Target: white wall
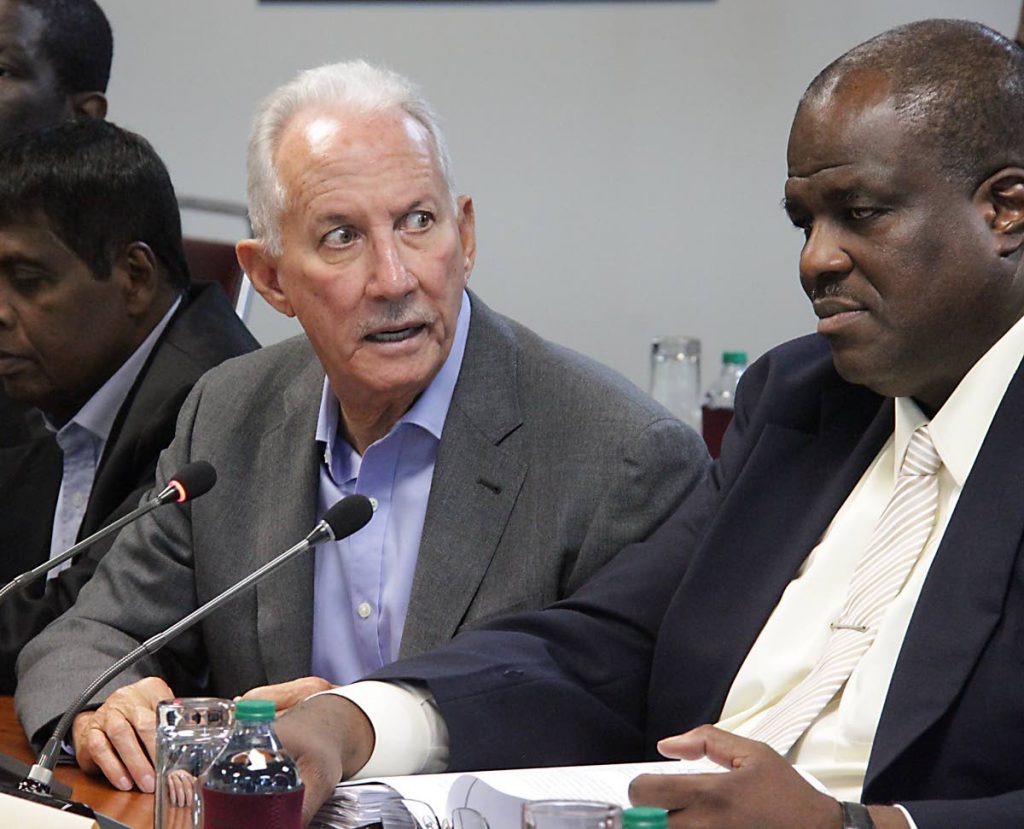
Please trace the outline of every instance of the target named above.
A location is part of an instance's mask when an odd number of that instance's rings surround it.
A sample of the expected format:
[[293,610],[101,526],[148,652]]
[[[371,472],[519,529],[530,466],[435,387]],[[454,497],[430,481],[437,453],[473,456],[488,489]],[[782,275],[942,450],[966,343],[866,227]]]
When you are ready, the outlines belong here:
[[[816,72],[845,49],[892,25],[925,17],[970,17],[1012,34],[1020,0],[719,0],[712,2],[530,3],[365,3],[257,5],[256,0],[100,0],[115,29],[115,49],[110,118],[149,137],[168,164],[179,193],[244,201],[244,151],[251,111],[266,93],[305,67],[355,56],[384,64],[415,78],[444,117],[460,189],[475,197],[480,252],[472,284],[488,303],[547,336],[596,357],[646,386],[651,335],[677,332],[698,335],[704,343],[705,381],[711,380],[721,349],[745,348],[755,357],[775,343],[813,329],[813,318],[795,277],[800,234],[789,227],[781,208],[788,126],[798,97]],[[263,304],[255,309],[251,326],[264,344],[298,330]],[[241,234],[240,221],[209,227],[191,220],[187,227],[230,238]]]

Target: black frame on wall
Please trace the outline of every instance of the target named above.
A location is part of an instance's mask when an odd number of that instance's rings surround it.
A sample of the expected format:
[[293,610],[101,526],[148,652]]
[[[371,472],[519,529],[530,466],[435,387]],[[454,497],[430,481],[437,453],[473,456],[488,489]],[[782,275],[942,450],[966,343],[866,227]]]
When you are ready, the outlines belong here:
[[326,4],[330,3],[339,4],[346,3],[352,5],[377,5],[422,4],[443,5],[462,4],[519,5],[594,3],[610,4],[615,3],[685,3],[702,2],[715,2],[715,0],[257,0],[258,4],[274,5],[279,4]]

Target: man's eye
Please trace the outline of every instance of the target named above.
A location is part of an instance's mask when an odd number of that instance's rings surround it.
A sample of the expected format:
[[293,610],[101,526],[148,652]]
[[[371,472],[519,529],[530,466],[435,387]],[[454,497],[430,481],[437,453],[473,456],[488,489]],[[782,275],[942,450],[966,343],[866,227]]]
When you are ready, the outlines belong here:
[[333,229],[326,234],[322,239],[322,243],[332,247],[345,247],[355,242],[358,237],[356,232],[352,227],[345,226]]
[[7,279],[8,283],[16,290],[21,293],[26,294],[34,291],[40,288],[44,283],[44,274],[32,268],[17,267],[8,272]]
[[873,218],[882,214],[883,211],[879,208],[873,207],[851,207],[848,211],[849,217],[855,221],[861,221]]
[[407,214],[401,219],[400,224],[401,229],[417,231],[425,230],[431,227],[434,221],[434,215],[428,211],[416,210]]

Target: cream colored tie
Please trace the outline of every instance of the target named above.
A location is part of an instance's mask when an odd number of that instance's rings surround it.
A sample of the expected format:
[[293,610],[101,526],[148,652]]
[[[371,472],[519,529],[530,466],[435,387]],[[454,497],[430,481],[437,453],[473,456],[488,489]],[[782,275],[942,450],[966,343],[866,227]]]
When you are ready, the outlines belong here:
[[874,640],[886,611],[904,585],[932,530],[938,508],[938,482],[936,474],[942,463],[928,433],[928,425],[922,425],[912,436],[891,497],[855,570],[843,609],[836,621],[831,624],[832,632],[822,656],[811,672],[770,709],[749,736],[767,743],[783,756],[787,753],[846,682]]

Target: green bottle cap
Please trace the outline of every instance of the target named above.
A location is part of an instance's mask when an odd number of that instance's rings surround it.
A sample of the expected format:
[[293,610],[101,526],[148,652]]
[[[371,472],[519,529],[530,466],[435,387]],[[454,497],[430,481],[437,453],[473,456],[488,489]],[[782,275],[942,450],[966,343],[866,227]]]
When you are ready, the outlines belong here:
[[236,720],[262,721],[274,720],[275,716],[275,705],[273,701],[267,700],[242,700],[236,703],[235,710]]
[[666,829],[668,822],[668,812],[664,809],[653,807],[632,807],[623,810],[623,829]]
[[723,363],[730,364],[746,365],[748,361],[747,354],[745,351],[728,351],[723,352],[722,359]]

